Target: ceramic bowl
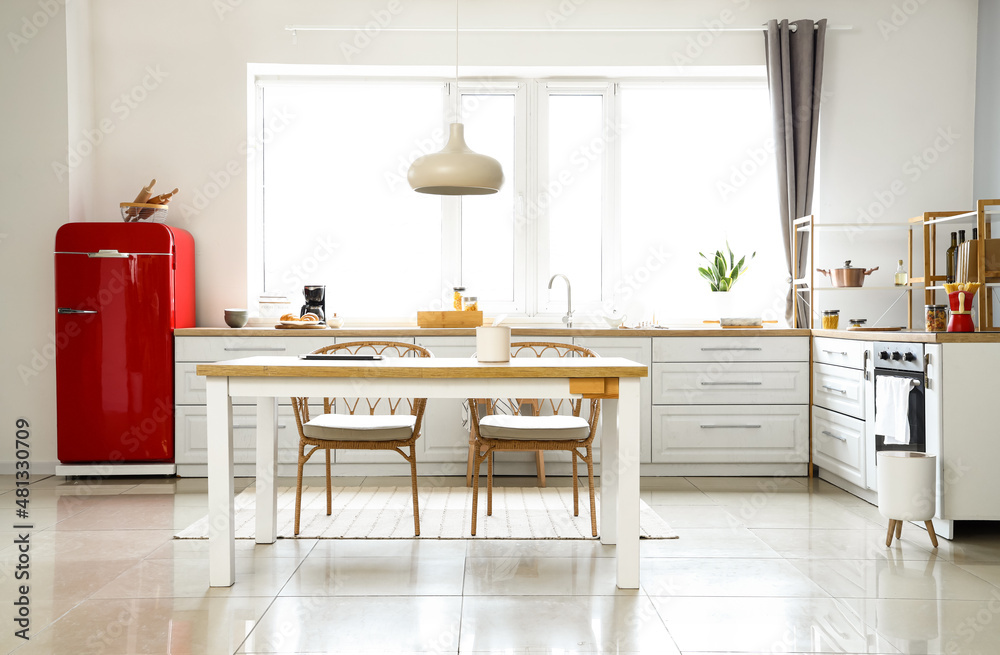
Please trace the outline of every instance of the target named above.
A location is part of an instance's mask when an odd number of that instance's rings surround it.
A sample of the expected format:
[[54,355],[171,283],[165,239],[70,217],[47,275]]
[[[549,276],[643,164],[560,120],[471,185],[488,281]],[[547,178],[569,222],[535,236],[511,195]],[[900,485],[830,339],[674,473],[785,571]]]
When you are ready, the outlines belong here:
[[234,328],[241,328],[245,326],[249,317],[247,309],[224,309],[224,315],[225,321],[228,326]]
[[623,314],[619,315],[616,314],[612,315],[608,315],[602,316],[608,325],[612,328],[619,328],[626,321],[627,315]]

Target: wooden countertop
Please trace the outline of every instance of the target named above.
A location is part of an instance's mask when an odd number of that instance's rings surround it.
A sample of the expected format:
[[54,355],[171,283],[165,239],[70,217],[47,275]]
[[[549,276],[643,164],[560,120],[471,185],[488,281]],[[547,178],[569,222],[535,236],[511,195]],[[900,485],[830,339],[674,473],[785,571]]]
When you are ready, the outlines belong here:
[[[376,327],[325,329],[289,329],[281,330],[268,327],[220,328],[209,327],[181,328],[174,331],[176,337],[198,336],[225,337],[261,337],[271,336],[314,337],[321,336],[378,337],[394,336],[403,337],[438,336],[456,336],[475,337],[475,329],[465,328],[421,328],[405,327]],[[750,329],[696,328],[617,329],[609,328],[544,328],[516,327],[512,329],[512,336],[617,337],[731,337],[735,336],[772,337],[809,336],[811,330],[774,328]]]
[[893,331],[861,331],[813,329],[813,336],[851,340],[897,342],[940,344],[945,343],[1000,343],[1000,332],[953,332]]

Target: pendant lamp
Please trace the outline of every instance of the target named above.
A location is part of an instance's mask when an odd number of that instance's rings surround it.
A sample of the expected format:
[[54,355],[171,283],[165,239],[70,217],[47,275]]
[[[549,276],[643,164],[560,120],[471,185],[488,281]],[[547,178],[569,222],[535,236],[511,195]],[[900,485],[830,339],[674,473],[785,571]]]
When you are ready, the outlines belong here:
[[[412,189],[420,193],[439,195],[486,195],[498,192],[505,180],[500,163],[494,158],[474,152],[467,145],[464,138],[464,125],[457,121],[450,124],[448,141],[441,151],[420,157],[413,162],[408,171],[408,181]],[[458,0],[456,0],[455,94],[455,116],[458,117]]]

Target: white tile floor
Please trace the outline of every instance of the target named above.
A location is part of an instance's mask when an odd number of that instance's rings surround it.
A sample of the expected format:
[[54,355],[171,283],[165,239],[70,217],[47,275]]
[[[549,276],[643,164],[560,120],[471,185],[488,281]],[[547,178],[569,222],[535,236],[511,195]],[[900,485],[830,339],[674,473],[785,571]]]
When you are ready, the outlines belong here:
[[[237,584],[227,589],[208,588],[206,541],[173,541],[172,534],[206,513],[205,480],[120,479],[94,483],[51,477],[30,486],[31,539],[29,593],[31,617],[30,642],[17,638],[11,617],[3,619],[0,652],[72,654],[163,653],[685,653],[1000,653],[1000,523],[962,524],[958,538],[933,551],[925,531],[907,523],[901,543],[884,547],[885,524],[874,508],[825,483],[803,479],[728,478],[644,478],[642,497],[680,533],[680,540],[643,541],[640,591],[615,589],[613,549],[591,541],[281,541],[268,547],[238,542]],[[0,513],[10,517],[0,524],[0,596],[9,617],[24,580],[14,579],[18,557],[13,479],[0,475]],[[426,484],[464,484],[463,478],[426,479]],[[392,484],[395,480],[354,478],[352,484]],[[238,489],[253,481],[239,478]]]

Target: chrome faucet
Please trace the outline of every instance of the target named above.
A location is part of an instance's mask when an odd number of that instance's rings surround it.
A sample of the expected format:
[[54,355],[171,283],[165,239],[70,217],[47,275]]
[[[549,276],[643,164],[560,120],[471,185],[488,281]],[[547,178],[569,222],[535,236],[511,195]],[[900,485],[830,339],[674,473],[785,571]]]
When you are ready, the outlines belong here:
[[572,318],[573,314],[572,305],[572,295],[570,282],[567,276],[563,274],[554,274],[551,278],[548,284],[548,289],[551,290],[553,283],[556,278],[561,278],[565,281],[567,289],[567,314],[561,319],[568,329],[572,327]]

